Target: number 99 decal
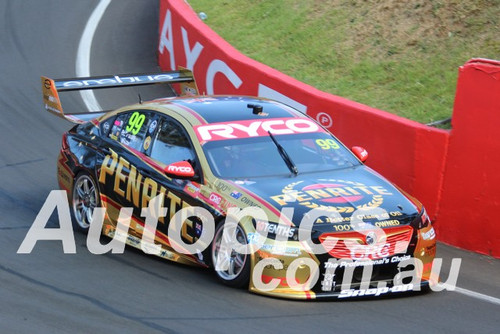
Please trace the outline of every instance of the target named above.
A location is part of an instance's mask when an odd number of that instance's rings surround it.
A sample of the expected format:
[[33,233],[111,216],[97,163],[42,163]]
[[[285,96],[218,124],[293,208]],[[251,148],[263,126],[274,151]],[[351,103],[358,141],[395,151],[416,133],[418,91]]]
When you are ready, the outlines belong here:
[[127,132],[131,132],[133,135],[137,135],[139,132],[145,120],[145,115],[140,113],[136,111],[132,115],[129,120],[126,129]]
[[332,149],[339,149],[340,147],[338,143],[337,143],[332,139],[318,139],[315,141],[317,145],[321,147],[321,149],[325,150]]

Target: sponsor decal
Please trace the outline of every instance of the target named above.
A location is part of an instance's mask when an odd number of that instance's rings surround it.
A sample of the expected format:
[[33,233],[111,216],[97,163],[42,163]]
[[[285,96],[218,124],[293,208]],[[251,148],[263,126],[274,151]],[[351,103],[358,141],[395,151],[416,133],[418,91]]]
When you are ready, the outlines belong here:
[[395,256],[372,260],[371,259],[361,260],[342,259],[338,261],[335,260],[326,262],[323,264],[325,269],[333,268],[333,269],[337,268],[341,268],[348,267],[348,268],[370,266],[383,265],[391,263],[398,263],[404,261],[410,260],[412,256],[408,255],[404,255],[402,256]]
[[239,199],[242,195],[241,193],[237,191],[232,191],[234,192],[231,192],[230,196],[236,199]]
[[270,244],[266,243],[260,245],[259,242],[260,233],[248,233],[247,237],[249,244],[255,245],[259,245],[261,247],[257,250],[257,254],[262,258],[269,258],[269,254],[294,257],[298,257],[302,252],[299,247],[287,246],[288,242],[274,242]]
[[400,221],[396,220],[389,220],[385,221],[381,221],[374,223],[375,226],[380,227],[397,226],[401,225],[400,224]]
[[181,165],[171,164],[166,167],[166,171],[169,172],[173,173],[184,174],[187,176],[195,173],[192,167],[185,164]]
[[433,240],[435,237],[435,231],[433,227],[431,227],[431,229],[429,231],[421,233],[423,240]]
[[46,95],[44,94],[43,96],[44,100],[48,100],[50,102],[54,103],[58,103],[58,101],[54,96],[50,95]]
[[203,230],[202,223],[198,221],[195,222],[194,231],[196,236],[198,239],[201,235]]
[[[116,152],[112,151],[111,154],[106,156],[103,161],[99,175],[99,182],[105,186],[107,185],[112,187],[112,191],[117,195],[126,200],[127,203],[136,207],[148,207],[149,201],[158,195],[162,195],[164,199],[163,206],[169,208],[169,217],[159,217],[159,223],[164,224],[166,219],[171,219],[175,213],[183,207],[187,205],[184,201],[172,192],[168,191],[165,187],[158,183],[154,180],[141,174],[134,165],[122,157],[118,156]],[[123,171],[129,169],[128,174]]]
[[62,112],[58,109],[53,107],[48,105],[49,104],[45,104],[45,109],[53,112],[61,114],[60,113]]
[[[378,221],[370,224],[374,224],[366,227],[368,228],[372,226],[381,227],[398,226],[401,224],[398,220],[393,219],[393,220]],[[354,230],[351,224],[335,224],[332,225],[336,232],[354,231]],[[359,219],[384,219],[379,215],[371,215],[367,217],[363,216]],[[316,224],[323,223],[327,220],[331,223],[332,219],[318,218],[315,222]],[[344,217],[343,218],[339,218],[336,220],[350,221],[352,217]]]
[[[109,237],[113,239],[118,235],[121,235],[125,240],[126,244],[134,247],[141,248],[141,244],[143,241],[139,238],[129,234],[125,235],[119,232],[112,226],[107,226],[104,234]],[[176,261],[180,257],[172,252],[165,249],[161,249],[160,253],[156,254],[159,256],[171,260]],[[156,246],[151,244],[148,245],[144,243],[142,247],[146,249],[154,248]]]
[[[378,221],[372,224],[374,226],[382,228],[386,227],[399,226],[401,221],[395,220],[388,220],[386,221]],[[337,232],[352,231],[354,230],[351,224],[334,224],[332,225],[336,233]],[[324,223],[325,221],[332,222],[333,219],[327,217],[325,218],[318,218],[314,223]],[[362,218],[367,219],[381,219],[386,216],[375,215],[377,216],[372,215],[368,217],[362,216]],[[338,220],[342,219],[344,221],[350,221],[351,217],[344,217],[336,219]]]
[[197,197],[200,191],[200,185],[197,183],[189,181],[184,188],[184,191],[189,194],[193,197]]
[[218,206],[221,204],[222,198],[221,196],[216,193],[212,192],[209,196],[209,199],[210,203],[214,204]]
[[275,135],[294,134],[317,132],[323,132],[324,130],[311,120],[306,118],[276,118],[278,119],[258,120],[248,120],[233,122],[228,122],[214,123],[206,125],[199,125],[194,127],[195,131],[200,142],[232,139],[247,138],[263,136],[269,136],[269,132]]
[[151,141],[151,137],[149,136],[145,138],[143,146],[144,148],[144,150],[148,150],[149,146],[150,148]]
[[339,299],[344,298],[358,297],[367,296],[378,296],[390,293],[405,292],[414,290],[414,284],[405,284],[403,285],[397,285],[393,287],[386,287],[378,288],[364,289],[356,290],[352,289],[346,290],[341,290],[340,294],[338,297]]
[[230,208],[235,207],[237,206],[233,204],[228,201],[228,200],[224,198],[219,194],[215,192],[211,192],[210,194],[205,193],[204,195],[203,190],[200,192],[198,192],[198,197],[214,207],[214,208],[223,213],[224,213]]
[[262,232],[264,233],[260,233],[264,235],[267,233],[274,235],[280,236],[284,236],[288,238],[292,238],[295,234],[296,230],[296,228],[290,226],[257,220],[256,223],[256,231]]
[[277,269],[276,270],[272,264],[270,264],[264,267],[264,269],[269,270],[283,271],[287,271],[289,267],[289,265],[282,259],[280,258],[278,259],[281,264],[281,268]]
[[148,131],[151,135],[153,133],[156,128],[158,123],[157,120],[154,120],[149,126]]
[[311,209],[319,208],[328,211],[337,211],[341,213],[353,213],[356,209],[367,208],[373,208],[381,206],[384,200],[384,196],[394,195],[391,192],[382,186],[376,186],[368,185],[358,182],[333,179],[325,179],[320,181],[322,183],[310,184],[304,181],[293,182],[282,189],[282,194],[270,197],[279,205],[284,206],[291,202],[294,202]]
[[253,199],[246,196],[242,196],[240,200],[243,203],[249,206],[253,207],[257,207],[261,208],[261,204],[257,202],[254,202]]
[[226,193],[232,188],[229,185],[221,181],[219,181],[215,184],[216,189],[220,192]]
[[162,82],[166,80],[171,80],[176,78],[171,75],[165,74],[160,74],[158,75],[149,75],[127,76],[121,76],[117,75],[107,78],[96,79],[82,80],[77,80],[65,81],[57,84],[57,85],[61,84],[64,88],[72,88],[89,87],[107,85],[115,85],[146,82]]

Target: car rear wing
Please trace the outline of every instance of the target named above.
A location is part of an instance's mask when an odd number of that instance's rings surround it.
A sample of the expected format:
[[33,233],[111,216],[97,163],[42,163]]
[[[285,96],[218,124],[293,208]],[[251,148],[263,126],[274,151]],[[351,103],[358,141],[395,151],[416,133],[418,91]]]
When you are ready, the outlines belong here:
[[186,69],[182,69],[177,71],[149,73],[135,74],[127,74],[87,77],[70,78],[60,79],[53,79],[42,76],[41,79],[44,105],[46,110],[73,123],[83,123],[104,114],[104,111],[94,111],[82,113],[64,113],[61,105],[61,101],[59,97],[59,92],[109,88],[114,88],[160,84],[180,84],[181,95],[198,95],[198,91],[194,77],[191,71]]

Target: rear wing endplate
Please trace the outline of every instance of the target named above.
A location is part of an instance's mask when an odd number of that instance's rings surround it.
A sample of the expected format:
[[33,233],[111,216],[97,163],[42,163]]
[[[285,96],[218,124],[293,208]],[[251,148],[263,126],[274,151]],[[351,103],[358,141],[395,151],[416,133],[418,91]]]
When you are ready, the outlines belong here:
[[102,76],[58,79],[53,79],[42,76],[41,80],[44,106],[47,111],[74,123],[83,123],[99,116],[103,114],[103,111],[93,111],[84,113],[72,114],[64,113],[61,105],[61,101],[59,97],[59,92],[73,91],[95,89],[115,88],[159,84],[180,84],[181,95],[198,95],[198,91],[194,77],[191,71],[186,69],[182,69],[177,71],[151,73],[133,74],[126,74]]

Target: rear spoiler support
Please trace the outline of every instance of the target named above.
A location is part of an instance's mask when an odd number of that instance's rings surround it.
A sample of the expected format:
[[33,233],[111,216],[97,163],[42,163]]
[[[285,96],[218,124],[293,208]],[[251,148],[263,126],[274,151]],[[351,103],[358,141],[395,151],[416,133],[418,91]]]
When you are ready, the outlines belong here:
[[[198,91],[194,77],[191,71],[186,69],[181,69],[177,71],[135,74],[126,74],[102,76],[55,79],[42,76],[41,79],[44,105],[46,110],[73,123],[84,123],[89,117],[78,117],[78,115],[87,115],[90,113],[78,114],[64,114],[58,93],[61,92],[93,89],[116,88],[160,84],[170,84],[179,83],[181,87],[181,95],[198,95]],[[94,111],[89,114],[96,113],[102,113],[102,111]]]

